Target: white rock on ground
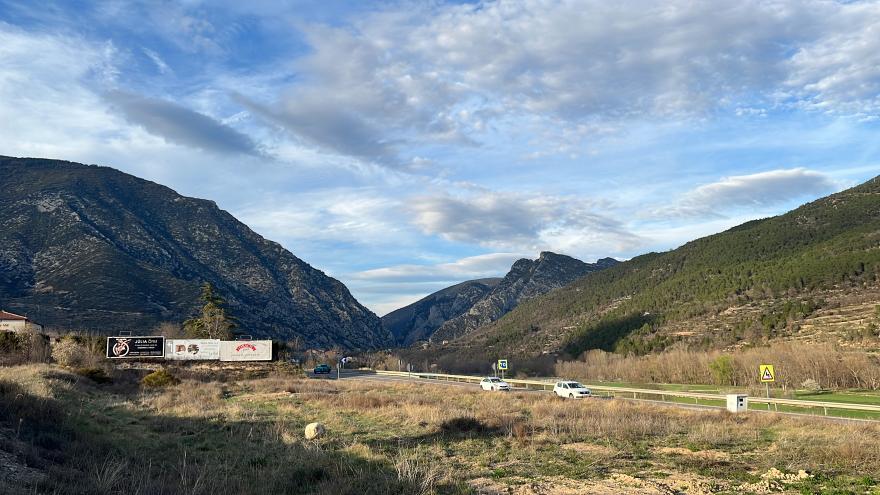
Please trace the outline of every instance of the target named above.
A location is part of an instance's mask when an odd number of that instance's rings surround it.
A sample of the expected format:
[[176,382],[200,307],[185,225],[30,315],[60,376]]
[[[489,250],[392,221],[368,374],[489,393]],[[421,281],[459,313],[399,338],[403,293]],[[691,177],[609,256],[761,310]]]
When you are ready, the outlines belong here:
[[321,437],[326,433],[326,429],[324,425],[320,423],[309,423],[305,428],[305,438],[308,440],[312,440],[317,439]]

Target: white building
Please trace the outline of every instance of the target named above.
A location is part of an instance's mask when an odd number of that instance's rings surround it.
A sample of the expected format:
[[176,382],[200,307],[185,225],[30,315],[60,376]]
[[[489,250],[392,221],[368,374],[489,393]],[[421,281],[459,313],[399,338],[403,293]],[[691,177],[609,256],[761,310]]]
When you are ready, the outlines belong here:
[[42,326],[29,320],[26,316],[24,316],[0,310],[0,331],[15,332],[21,332],[29,329],[33,329],[37,332],[42,332],[43,328]]

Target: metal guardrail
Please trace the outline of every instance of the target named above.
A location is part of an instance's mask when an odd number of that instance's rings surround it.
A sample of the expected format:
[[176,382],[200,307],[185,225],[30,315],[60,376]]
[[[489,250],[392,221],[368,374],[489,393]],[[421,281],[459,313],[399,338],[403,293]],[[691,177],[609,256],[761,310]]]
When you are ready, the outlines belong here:
[[[821,401],[814,401],[791,399],[767,398],[748,396],[749,403],[767,404],[769,410],[772,405],[777,412],[779,405],[823,410],[824,415],[828,414],[828,409],[875,412],[880,414],[880,405]],[[592,390],[625,394],[632,394],[634,399],[640,396],[660,396],[662,401],[666,401],[666,397],[694,399],[696,405],[701,400],[726,401],[726,395],[694,392],[686,392],[618,387],[584,384]],[[483,377],[434,373],[402,372],[374,370],[376,374],[448,381],[470,382],[478,383]],[[511,379],[504,380],[514,386],[519,385],[523,388],[538,388],[551,391],[556,381]]]

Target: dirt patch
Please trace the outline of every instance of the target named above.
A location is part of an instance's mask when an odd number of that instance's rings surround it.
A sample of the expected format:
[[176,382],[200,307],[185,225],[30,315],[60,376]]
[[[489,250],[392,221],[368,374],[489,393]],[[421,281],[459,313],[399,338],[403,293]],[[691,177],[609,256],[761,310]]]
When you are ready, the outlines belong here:
[[692,451],[685,448],[663,447],[661,448],[654,449],[654,453],[665,455],[681,456],[696,459],[715,461],[729,461],[731,456],[726,452],[714,450],[710,450]]
[[618,451],[610,446],[600,445],[583,442],[564,444],[560,446],[563,449],[573,451],[581,454],[592,455],[602,457],[612,457],[617,455]]
[[674,474],[662,479],[649,477],[641,478],[621,473],[614,473],[603,480],[578,481],[560,477],[550,477],[537,480],[517,480],[509,486],[487,478],[473,479],[469,484],[479,495],[586,495],[590,494],[603,495],[663,495],[680,494],[707,495],[729,490],[730,488],[715,481],[695,475],[685,474]]
[[[619,473],[611,476],[611,491],[601,492],[596,491],[591,493],[632,493],[655,494],[678,494],[683,493],[697,495],[706,495],[728,490],[727,486],[719,484],[717,481],[696,475],[690,474],[676,473],[662,479],[652,478],[639,478]],[[624,487],[627,491],[622,491]]]
[[794,483],[814,477],[802,469],[796,473],[784,473],[776,468],[772,468],[765,473],[761,475],[762,480],[758,482],[745,484],[738,487],[738,491],[749,493],[765,494],[785,491],[788,484]]

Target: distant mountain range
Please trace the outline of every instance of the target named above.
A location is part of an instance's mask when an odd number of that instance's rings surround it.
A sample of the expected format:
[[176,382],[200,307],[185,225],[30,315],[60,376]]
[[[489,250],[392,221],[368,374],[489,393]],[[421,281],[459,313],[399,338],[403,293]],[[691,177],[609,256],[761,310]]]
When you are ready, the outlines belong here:
[[383,326],[392,333],[398,345],[407,346],[419,341],[427,340],[445,323],[463,314],[469,310],[497,286],[502,278],[489,278],[463,282],[436,292],[414,303],[389,313],[381,318]]
[[677,345],[689,348],[717,348],[759,344],[772,339],[827,340],[852,346],[864,341],[868,348],[877,348],[880,319],[877,296],[880,285],[880,176],[861,185],[815,201],[780,216],[748,222],[721,233],[698,239],[668,252],[646,254],[577,280],[562,288],[521,303],[503,317],[443,346],[433,346],[411,359],[429,359],[446,363],[484,362],[501,357],[577,356],[585,350],[595,349],[640,354],[655,352]]
[[343,284],[314,268],[274,242],[264,239],[210,201],[181,196],[171,189],[109,168],[54,160],[0,157],[0,175],[3,184],[0,204],[0,308],[25,314],[50,328],[87,330],[104,333],[126,330],[142,333],[163,321],[181,322],[195,313],[200,284],[208,281],[227,299],[230,311],[240,322],[239,332],[278,339],[300,338],[304,346],[373,349],[393,345],[393,339],[377,316],[356,301]]
[[388,314],[382,318],[383,325],[392,333],[400,344],[407,345],[420,340],[442,341],[456,339],[498,319],[509,312],[520,303],[569,284],[583,276],[619,264],[617,260],[610,258],[601,259],[591,265],[571,257],[550,252],[541,252],[537,260],[521,259],[515,262],[509,272],[501,279],[485,279],[466,282],[444,289],[428,296],[417,302]]

